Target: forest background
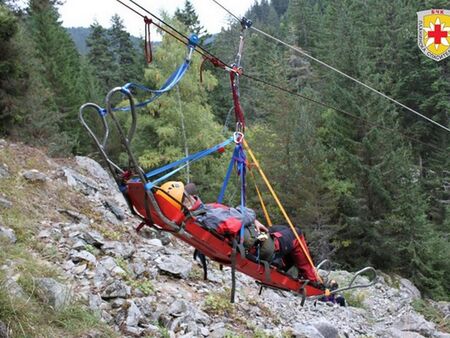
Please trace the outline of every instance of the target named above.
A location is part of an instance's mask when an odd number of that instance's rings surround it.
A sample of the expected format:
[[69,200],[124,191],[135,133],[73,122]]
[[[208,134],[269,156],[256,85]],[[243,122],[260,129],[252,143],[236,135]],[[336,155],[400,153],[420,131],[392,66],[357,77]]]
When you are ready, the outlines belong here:
[[[357,269],[367,265],[410,278],[427,297],[450,300],[450,250],[450,134],[378,96],[349,80],[251,31],[246,31],[242,64],[246,73],[337,108],[325,108],[312,102],[246,78],[240,80],[241,99],[248,125],[246,136],[294,223],[299,224],[305,232],[316,262],[326,257],[346,269]],[[104,97],[111,88],[130,82],[141,83],[150,88],[158,88],[183,60],[186,48],[166,34],[155,49],[153,63],[146,64],[142,49],[137,49],[119,16],[113,16],[110,30],[93,22],[87,41],[88,53],[81,56],[66,29],[62,27],[57,9],[60,4],[54,0],[30,0],[26,9],[15,8],[14,2],[1,0],[0,8],[0,136],[44,147],[55,157],[81,154],[99,158],[77,118],[80,105],[90,100],[104,106]],[[246,15],[256,26],[313,55],[354,77],[358,78],[443,125],[449,126],[450,88],[449,59],[436,62],[423,55],[417,47],[417,11],[445,7],[447,1],[279,0],[262,0],[252,6]],[[190,70],[176,88],[139,112],[138,130],[133,146],[144,168],[150,169],[212,145],[231,135],[234,129],[231,93],[227,74],[207,64],[201,84],[199,77],[200,57],[195,54]],[[229,151],[194,165],[175,178],[198,183],[204,201],[216,200],[231,155]],[[212,38],[207,48],[227,62],[233,62],[239,42],[240,24],[230,20],[230,25]],[[180,31],[199,33],[204,42],[208,37],[191,4],[187,1],[169,20]],[[262,189],[274,223],[284,222],[269,194]],[[225,203],[239,205],[239,189],[234,181],[228,190]],[[251,179],[248,186],[248,205],[256,209],[263,218]],[[125,166],[123,151],[117,142],[109,142],[109,150],[115,159]],[[130,123],[125,113],[121,118],[124,124]]]

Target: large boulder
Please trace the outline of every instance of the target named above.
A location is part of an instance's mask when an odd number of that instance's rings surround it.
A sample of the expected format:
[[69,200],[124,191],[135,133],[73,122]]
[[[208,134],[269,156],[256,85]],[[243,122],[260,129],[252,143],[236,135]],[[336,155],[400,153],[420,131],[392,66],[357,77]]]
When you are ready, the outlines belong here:
[[314,322],[313,321],[312,326],[316,328],[324,338],[337,338],[338,336],[338,331],[333,325],[326,321],[322,320],[320,321]]
[[324,337],[320,331],[315,327],[311,325],[307,325],[299,323],[295,323],[297,324],[294,324],[292,329],[288,331],[290,331],[292,336],[298,338],[324,338]]
[[406,331],[402,331],[398,329],[394,328],[390,328],[376,333],[376,336],[382,338],[423,338],[425,337],[416,332]]
[[413,283],[407,279],[403,278],[402,277],[399,281],[401,290],[407,293],[409,297],[411,300],[416,299],[420,299],[421,297],[421,293]]
[[112,184],[112,180],[111,178],[106,171],[99,163],[92,159],[88,157],[80,156],[76,156],[75,158],[77,165],[87,171],[93,178],[102,182],[107,182]]
[[428,337],[432,335],[436,330],[435,326],[433,323],[426,321],[422,315],[412,312],[411,313],[407,313],[403,315],[394,323],[393,328],[397,329],[401,331],[408,331],[418,333],[424,336]]
[[158,268],[162,271],[166,273],[186,279],[189,275],[192,268],[192,263],[181,257],[177,255],[171,255],[167,256],[162,256],[157,260]]
[[35,280],[37,293],[38,297],[44,302],[52,307],[58,311],[62,309],[70,303],[72,295],[69,287],[51,278],[36,278]]

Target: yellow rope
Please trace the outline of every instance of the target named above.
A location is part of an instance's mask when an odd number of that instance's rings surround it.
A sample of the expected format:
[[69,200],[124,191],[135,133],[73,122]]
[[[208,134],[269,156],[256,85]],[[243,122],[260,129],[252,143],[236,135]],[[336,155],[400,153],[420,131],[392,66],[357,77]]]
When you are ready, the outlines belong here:
[[244,138],[243,143],[249,154],[252,160],[262,177],[265,183],[272,195],[282,213],[292,230],[303,252],[307,258],[309,262],[314,269],[317,279],[322,282],[322,280],[318,273],[312,260],[307,250],[304,246],[293,224],[277,196],[270,183],[259,164],[245,139]]
[[256,183],[256,181],[252,171],[250,169],[249,171],[252,177],[256,191],[258,195],[259,200],[267,223],[270,227],[272,226],[272,222],[271,220],[268,212],[261,194],[259,189]]

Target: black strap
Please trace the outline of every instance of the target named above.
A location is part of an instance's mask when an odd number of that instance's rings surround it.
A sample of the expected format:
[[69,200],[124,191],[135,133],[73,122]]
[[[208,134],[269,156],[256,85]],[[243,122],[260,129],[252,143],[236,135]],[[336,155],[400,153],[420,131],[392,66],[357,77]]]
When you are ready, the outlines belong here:
[[203,274],[204,280],[207,280],[207,265],[206,256],[197,249],[194,250],[194,254],[193,257],[195,261],[198,257],[202,265],[203,270]]
[[306,288],[305,288],[309,281],[305,281],[302,285],[299,290],[299,294],[300,293],[302,298],[301,302],[301,306],[303,307],[306,300]]
[[261,285],[259,290],[258,295],[261,296],[263,289],[263,285]]

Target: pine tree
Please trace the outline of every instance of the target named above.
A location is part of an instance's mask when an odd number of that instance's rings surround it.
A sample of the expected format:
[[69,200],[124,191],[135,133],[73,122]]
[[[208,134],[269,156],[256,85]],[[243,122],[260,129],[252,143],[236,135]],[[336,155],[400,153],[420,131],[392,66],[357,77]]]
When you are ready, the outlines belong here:
[[45,75],[47,84],[54,93],[54,97],[57,107],[56,118],[58,122],[59,135],[56,136],[57,142],[49,142],[54,152],[73,152],[77,148],[79,133],[81,127],[78,121],[77,114],[78,108],[84,100],[85,94],[82,88],[77,87],[77,79],[79,78],[81,65],[78,53],[74,44],[67,32],[61,25],[56,7],[57,1],[41,0],[31,0],[28,8],[29,16],[28,21],[31,34],[36,44],[37,50],[37,54],[42,61],[45,68]]
[[175,12],[175,19],[184,24],[188,31],[197,35],[200,37],[202,42],[209,36],[205,28],[201,25],[197,14],[193,5],[190,0],[185,0],[184,7],[185,8],[181,9],[177,8]]
[[124,30],[123,21],[118,15],[114,15],[111,19],[112,26],[109,31],[110,51],[114,59],[114,62],[117,68],[117,74],[116,74],[118,82],[116,85],[120,85],[129,82],[140,82],[143,76],[143,69],[138,65],[139,58],[131,40],[131,35]]
[[87,56],[89,63],[93,69],[100,85],[101,91],[104,96],[112,88],[121,84],[118,74],[118,66],[111,51],[110,40],[106,29],[96,22],[95,22],[90,26],[91,32],[86,41],[89,50]]
[[18,24],[16,19],[6,6],[0,4],[0,41],[2,41],[0,48],[0,133],[5,133],[8,129],[9,124],[13,121],[13,113],[11,105],[12,97],[16,94],[18,89],[20,89],[19,84],[15,81],[11,81],[11,79],[17,80],[19,69],[16,59],[18,52],[16,48],[14,48],[13,39],[18,30]]
[[10,136],[19,138],[24,141],[39,145],[47,144],[52,135],[57,134],[57,128],[55,114],[51,113],[56,111],[56,105],[51,91],[45,83],[45,70],[42,62],[37,56],[35,43],[31,38],[28,32],[28,28],[23,21],[16,18],[5,7],[0,6],[2,22],[7,24],[1,30],[3,34],[2,41],[6,42],[1,46],[0,67],[2,74],[0,84],[0,105],[2,105],[1,114],[0,132],[9,134]]

